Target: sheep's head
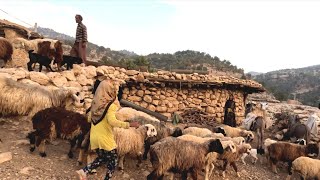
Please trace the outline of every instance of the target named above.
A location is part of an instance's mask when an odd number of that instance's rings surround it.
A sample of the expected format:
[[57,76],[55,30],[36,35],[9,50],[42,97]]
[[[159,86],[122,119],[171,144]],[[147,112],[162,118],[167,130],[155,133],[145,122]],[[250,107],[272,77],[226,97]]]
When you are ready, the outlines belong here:
[[252,142],[254,138],[254,134],[250,131],[245,131],[246,137],[246,142]]
[[241,145],[245,143],[245,139],[242,137],[237,137],[239,145]]
[[210,140],[209,143],[209,152],[216,152],[220,154],[222,154],[224,151],[224,149],[222,145],[220,140],[218,139],[212,139],[214,140]]
[[171,136],[176,137],[182,136],[182,131],[179,127],[175,127],[177,128],[174,128],[173,133],[172,132]]
[[250,153],[251,155],[251,150],[252,148],[250,144],[244,143],[246,144],[242,144],[241,147],[242,148],[245,150],[243,152],[249,155]]
[[310,156],[319,156],[319,150],[320,152],[319,145],[314,143],[309,143],[311,144],[306,145],[306,151],[309,157]]
[[146,128],[146,132],[147,138],[149,137],[153,137],[157,135],[157,133],[156,129],[153,125],[149,124],[144,124],[146,125],[142,125]]
[[236,152],[236,144],[235,146],[234,142],[230,141],[225,141],[224,146],[224,150],[229,152],[234,153]]
[[217,127],[215,130],[216,133],[220,133],[224,135],[225,136],[227,136],[225,131],[223,127]]
[[76,108],[82,107],[83,103],[83,100],[81,96],[80,97],[80,93],[73,90],[67,90],[67,95],[65,99],[62,104],[62,107],[65,107],[67,109],[72,109],[72,107],[78,107]]

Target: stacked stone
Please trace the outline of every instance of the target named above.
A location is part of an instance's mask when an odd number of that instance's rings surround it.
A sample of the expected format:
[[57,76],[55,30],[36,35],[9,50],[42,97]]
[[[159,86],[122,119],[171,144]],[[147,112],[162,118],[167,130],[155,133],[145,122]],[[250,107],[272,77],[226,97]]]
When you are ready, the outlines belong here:
[[[123,98],[143,107],[163,114],[170,118],[173,112],[181,113],[187,108],[198,108],[205,112],[215,116],[216,121],[221,122],[224,114],[224,105],[230,93],[234,95],[236,104],[236,113],[238,121],[242,120],[243,112],[244,114],[243,92],[239,91],[229,91],[223,88],[217,89],[200,89],[195,87],[185,88],[166,87],[164,84],[159,88],[147,86],[145,82],[154,81],[155,79],[162,80],[201,81],[209,81],[218,83],[234,81],[232,83],[243,82],[246,80],[241,80],[230,77],[223,77],[193,74],[180,74],[163,71],[159,71],[156,73],[141,72],[133,70],[126,70],[122,68],[106,66],[101,66],[97,67],[91,66],[84,67],[79,65],[74,65],[72,70],[59,72],[47,72],[44,70],[41,72],[30,72],[23,68],[4,68],[0,69],[0,75],[8,76],[20,82],[36,84],[55,88],[59,87],[72,88],[76,88],[84,99],[84,106],[78,110],[83,111],[91,106],[93,96],[91,93],[92,87],[95,80],[104,78],[109,79],[116,79],[125,83],[125,81],[133,81],[138,83],[133,87],[124,89]],[[253,84],[261,85],[255,82],[249,82]]]

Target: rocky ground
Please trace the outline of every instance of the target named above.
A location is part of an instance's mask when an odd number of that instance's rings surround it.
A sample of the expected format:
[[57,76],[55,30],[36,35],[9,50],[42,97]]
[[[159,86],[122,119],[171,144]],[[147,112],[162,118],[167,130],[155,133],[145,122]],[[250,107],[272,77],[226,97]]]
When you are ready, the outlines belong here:
[[[0,145],[0,179],[2,180],[25,179],[34,180],[32,179],[51,180],[77,179],[75,171],[83,166],[76,166],[76,158],[70,160],[66,155],[69,147],[68,142],[60,140],[55,141],[47,145],[47,157],[44,158],[40,157],[37,150],[33,153],[29,153],[29,142],[25,138],[28,132],[31,128],[31,123],[23,118],[2,118],[0,121],[0,136],[1,140]],[[237,162],[241,177],[237,178],[235,172],[229,166],[225,179],[286,179],[286,165],[279,163],[279,174],[272,173],[266,163],[260,164],[259,162],[254,165],[251,163],[250,159],[247,159],[247,165],[243,165],[241,162]],[[151,165],[149,161],[144,161],[142,166],[138,169],[135,165],[136,160],[126,159],[124,172],[117,171],[114,175],[114,180],[136,180],[145,179],[147,175],[152,169]],[[103,179],[104,171],[104,167],[98,169],[98,174],[89,176],[89,179]],[[221,171],[219,166],[217,166],[211,179],[222,178],[219,174]],[[8,161],[2,162],[7,158],[8,158]]]

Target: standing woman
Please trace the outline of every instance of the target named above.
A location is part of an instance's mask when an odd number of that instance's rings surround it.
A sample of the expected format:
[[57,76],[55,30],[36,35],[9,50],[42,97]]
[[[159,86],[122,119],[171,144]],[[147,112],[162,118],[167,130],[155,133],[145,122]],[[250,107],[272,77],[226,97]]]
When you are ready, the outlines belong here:
[[224,113],[224,120],[223,124],[224,124],[228,125],[232,127],[236,127],[235,112],[236,105],[235,104],[233,95],[230,94],[229,97],[230,98],[226,101],[224,109],[225,110]]
[[132,127],[137,127],[140,125],[136,122],[123,122],[116,119],[115,113],[119,109],[120,105],[117,96],[119,88],[119,84],[115,81],[109,80],[103,80],[99,85],[95,93],[90,111],[88,117],[88,121],[91,122],[90,139],[90,149],[95,150],[98,156],[94,161],[82,169],[76,171],[79,176],[80,180],[86,180],[87,174],[98,167],[102,165],[106,165],[107,169],[105,180],[111,179],[113,173],[117,165],[117,159],[118,159],[116,147],[116,143],[114,137],[113,131],[113,127],[127,128]]

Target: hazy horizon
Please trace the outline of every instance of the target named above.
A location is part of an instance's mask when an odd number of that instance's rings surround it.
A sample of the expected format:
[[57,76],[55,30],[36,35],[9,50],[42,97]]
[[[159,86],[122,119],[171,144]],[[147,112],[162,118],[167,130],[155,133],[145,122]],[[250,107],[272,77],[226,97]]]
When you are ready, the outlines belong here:
[[1,2],[0,13],[0,19],[6,19],[24,26],[37,24],[41,27],[53,29],[58,32],[74,37],[76,26],[74,15],[80,13],[84,18],[83,23],[87,26],[89,41],[100,46],[108,47],[114,50],[124,50],[132,51],[140,55],[146,55],[152,53],[173,53],[177,51],[190,50],[205,52],[212,56],[217,56],[222,60],[226,59],[239,68],[243,68],[247,72],[253,71],[262,73],[284,69],[301,68],[319,64],[320,55],[317,48],[320,41],[320,25],[316,23],[320,13],[318,9],[320,2],[309,0],[304,1],[300,0],[291,1],[283,0],[275,1],[259,0],[255,1],[249,0],[241,0],[237,1],[231,0],[194,1],[174,0],[160,0],[118,1],[110,0],[104,1],[100,0],[86,1],[69,1],[49,0],[45,1],[31,0],[24,1],[19,0]]

